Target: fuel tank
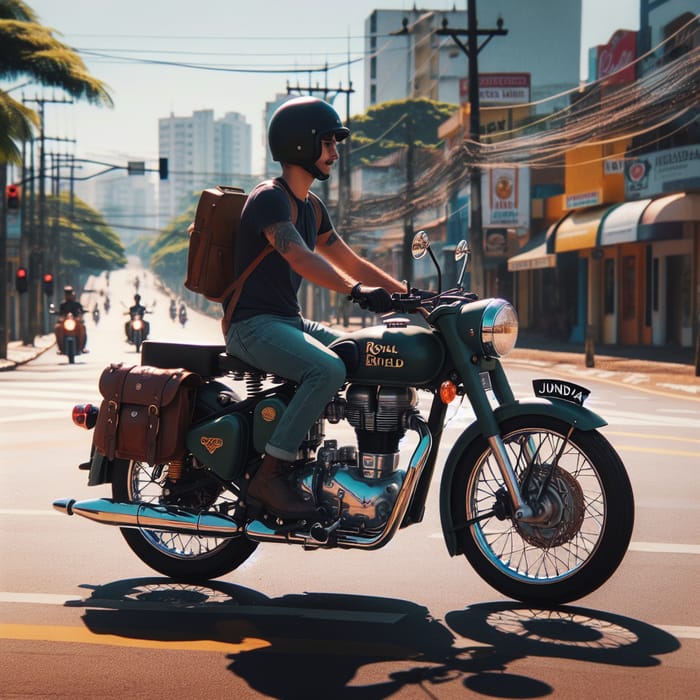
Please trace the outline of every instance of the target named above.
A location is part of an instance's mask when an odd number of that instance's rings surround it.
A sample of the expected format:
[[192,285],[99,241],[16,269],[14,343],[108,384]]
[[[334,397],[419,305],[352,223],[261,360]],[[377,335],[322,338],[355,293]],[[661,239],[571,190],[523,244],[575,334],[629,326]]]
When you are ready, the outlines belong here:
[[368,385],[399,386],[420,386],[429,383],[439,374],[445,359],[445,350],[443,344],[433,331],[418,325],[403,325],[393,326],[381,325],[365,328],[354,332],[347,337],[334,342],[331,347],[344,361],[348,370],[348,377],[351,381]]

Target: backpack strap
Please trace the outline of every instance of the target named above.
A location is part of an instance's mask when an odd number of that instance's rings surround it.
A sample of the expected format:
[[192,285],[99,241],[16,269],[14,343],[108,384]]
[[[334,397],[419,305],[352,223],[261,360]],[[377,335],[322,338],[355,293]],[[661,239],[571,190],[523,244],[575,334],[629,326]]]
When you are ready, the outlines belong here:
[[[263,249],[238,277],[225,291],[223,296],[228,300],[224,302],[225,312],[222,321],[222,329],[225,336],[230,326],[232,317],[240,297],[245,281],[266,256],[275,250],[268,242]],[[285,192],[289,200],[290,208],[290,220],[296,225],[298,218],[298,210],[296,199],[285,181],[281,178],[275,178],[269,182],[276,188]],[[322,216],[320,199],[314,194],[309,191],[309,198],[313,207],[317,227],[320,233]]]

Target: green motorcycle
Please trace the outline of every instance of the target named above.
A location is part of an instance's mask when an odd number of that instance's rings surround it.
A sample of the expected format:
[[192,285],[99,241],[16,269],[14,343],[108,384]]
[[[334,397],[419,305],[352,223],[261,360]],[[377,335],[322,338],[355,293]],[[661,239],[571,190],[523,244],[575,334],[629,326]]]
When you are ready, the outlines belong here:
[[[519,326],[514,308],[503,299],[478,299],[461,288],[470,252],[461,242],[455,256],[464,260],[457,287],[428,297],[413,290],[393,295],[394,312],[381,324],[354,332],[331,346],[347,365],[347,382],[309,431],[290,476],[296,489],[320,508],[318,522],[282,521],[247,505],[246,490],[269,437],[295,390],[295,384],[261,372],[224,353],[224,347],[145,341],[141,364],[151,368],[181,368],[198,376],[191,415],[181,430],[182,452],[172,459],[111,457],[93,448],[90,461],[80,467],[89,471],[89,485],[112,483],[112,499],[54,501],[55,509],[119,527],[129,546],[142,561],[160,573],[183,581],[200,581],[223,576],[241,565],[261,543],[295,544],[305,549],[334,548],[374,550],[386,545],[399,530],[422,522],[434,470],[441,469],[440,514],[445,543],[451,556],[464,555],[476,572],[501,594],[527,603],[552,605],[578,599],[597,589],[614,573],[625,555],[633,529],[634,505],[631,485],[620,457],[599,430],[606,422],[582,405],[588,390],[561,380],[535,380],[535,397],[516,400],[500,361],[515,345]],[[470,402],[476,419],[463,430],[445,457],[437,458],[450,403],[460,398]],[[91,428],[103,412],[117,409],[106,397],[101,407],[76,406],[72,414],[76,424]],[[427,236],[421,232],[414,238],[413,257],[433,256]],[[334,430],[354,437],[346,445],[325,435]],[[431,407],[419,410],[419,391],[427,395]]]

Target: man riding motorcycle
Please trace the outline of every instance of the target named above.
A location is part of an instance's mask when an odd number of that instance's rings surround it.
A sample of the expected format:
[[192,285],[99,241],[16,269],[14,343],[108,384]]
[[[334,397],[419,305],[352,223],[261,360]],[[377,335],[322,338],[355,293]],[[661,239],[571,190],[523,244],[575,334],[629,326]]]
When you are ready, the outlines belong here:
[[[360,300],[373,312],[387,312],[391,305],[390,292],[405,291],[405,286],[353,251],[338,235],[322,202],[309,191],[314,179],[326,180],[339,156],[336,144],[348,137],[349,132],[331,105],[317,98],[302,97],[289,100],[279,107],[271,119],[268,130],[269,145],[273,158],[282,165],[282,177],[260,183],[251,192],[242,213],[237,246],[236,273],[240,274],[267,245],[275,249],[254,270],[247,280],[231,318],[226,337],[227,352],[262,370],[276,373],[298,383],[298,388],[282,418],[267,442],[264,458],[251,483],[248,493],[249,500],[259,502],[276,517],[304,519],[314,517],[315,512],[288,483],[289,464],[295,460],[298,448],[309,428],[345,381],[346,373],[344,362],[327,346],[341,335],[319,323],[303,318],[297,295],[302,279]],[[290,197],[294,197],[298,213],[296,224],[292,222]],[[316,221],[312,199],[319,200],[321,221]]]
[[67,284],[64,288],[64,301],[59,305],[58,318],[54,328],[58,348],[59,352],[63,352],[64,342],[64,328],[63,323],[68,314],[72,314],[73,318],[77,321],[76,332],[78,342],[79,352],[86,353],[87,335],[83,319],[84,309],[82,305],[75,297],[75,289],[71,286]]
[[141,304],[141,296],[138,294],[134,294],[134,304],[130,307],[128,312],[129,316],[129,320],[125,324],[125,333],[129,341],[132,342],[132,326],[131,322],[138,317],[142,319],[144,326],[143,339],[148,338],[150,330],[150,324],[145,319],[145,315],[147,311],[146,307]]

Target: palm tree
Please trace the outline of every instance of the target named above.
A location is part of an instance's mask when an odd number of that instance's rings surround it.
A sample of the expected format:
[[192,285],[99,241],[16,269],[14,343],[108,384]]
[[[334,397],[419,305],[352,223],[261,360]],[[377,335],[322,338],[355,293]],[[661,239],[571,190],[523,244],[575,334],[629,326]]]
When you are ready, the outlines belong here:
[[[112,106],[112,100],[103,82],[90,75],[79,55],[72,49],[57,39],[51,29],[40,24],[37,16],[30,6],[21,0],[0,0],[0,80],[7,82],[21,78],[44,86],[61,88],[74,99],[85,99],[97,105]],[[36,112],[11,97],[8,90],[0,90],[0,191],[3,200],[0,209],[0,289],[7,290],[5,199],[4,195],[7,182],[7,163],[22,164],[21,149],[16,145],[31,138],[40,121]],[[0,304],[0,357],[7,357],[8,320],[7,295],[3,294]],[[38,294],[33,288],[31,296]]]
[[[85,99],[96,104],[112,106],[112,101],[104,84],[89,74],[82,60],[76,52],[54,37],[52,30],[40,24],[34,11],[22,0],[0,0],[0,79],[7,81],[23,77],[45,86],[59,87],[76,99]],[[38,124],[38,117],[36,113],[11,97],[8,92],[0,90],[0,163],[21,163],[21,154],[16,142],[22,142],[31,137],[33,130]]]

